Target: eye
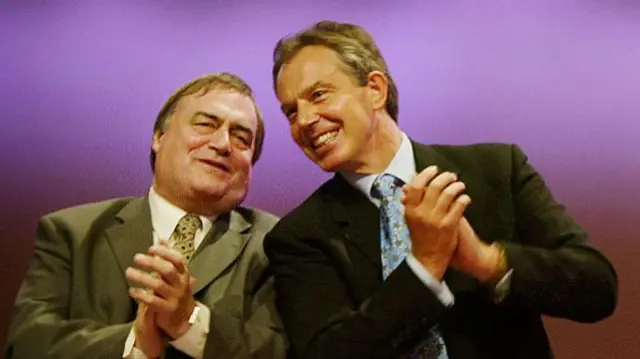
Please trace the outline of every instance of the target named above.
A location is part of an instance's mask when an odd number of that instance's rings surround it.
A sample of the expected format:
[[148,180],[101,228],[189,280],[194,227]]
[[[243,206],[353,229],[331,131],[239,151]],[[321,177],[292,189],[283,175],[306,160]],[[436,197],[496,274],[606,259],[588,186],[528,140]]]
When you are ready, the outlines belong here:
[[244,150],[250,148],[251,144],[251,139],[248,134],[234,133],[236,134],[232,134],[235,145],[237,147]]
[[200,128],[214,128],[218,127],[218,121],[211,120],[211,119],[204,118],[202,119],[198,119],[192,123],[194,126]]
[[297,111],[294,109],[290,109],[285,112],[285,115],[289,121],[290,122],[296,121],[295,120],[297,114]]
[[326,91],[322,90],[314,90],[311,94],[311,99],[316,100],[321,99],[326,93]]
[[246,135],[236,135],[236,138],[246,145],[248,145],[250,142]]

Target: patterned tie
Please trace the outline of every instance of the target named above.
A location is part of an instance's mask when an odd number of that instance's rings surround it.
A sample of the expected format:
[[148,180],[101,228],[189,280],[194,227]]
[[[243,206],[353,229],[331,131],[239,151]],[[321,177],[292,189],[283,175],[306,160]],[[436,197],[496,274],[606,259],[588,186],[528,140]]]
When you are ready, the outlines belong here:
[[196,231],[202,227],[202,223],[199,217],[193,214],[187,213],[180,219],[169,240],[170,247],[181,253],[186,263],[189,263],[195,251],[195,247],[194,242]]
[[[377,177],[373,184],[372,197],[380,199],[381,247],[383,278],[386,279],[390,274],[404,259],[411,250],[410,235],[404,219],[404,208],[400,200],[402,195],[401,189],[403,181],[389,174],[384,174]],[[448,359],[444,341],[436,328],[432,328],[426,338],[413,350],[402,358],[408,359]]]

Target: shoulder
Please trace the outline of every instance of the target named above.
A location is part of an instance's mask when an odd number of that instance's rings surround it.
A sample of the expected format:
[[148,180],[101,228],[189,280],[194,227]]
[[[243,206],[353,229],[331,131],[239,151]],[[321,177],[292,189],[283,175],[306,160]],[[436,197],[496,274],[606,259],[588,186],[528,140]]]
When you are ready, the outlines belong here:
[[101,201],[86,203],[63,208],[52,212],[41,217],[39,222],[41,225],[46,223],[58,227],[64,227],[82,232],[84,228],[86,230],[97,222],[113,222],[118,214],[122,209],[133,201],[143,202],[144,197],[122,197],[120,198],[114,198]]
[[336,200],[340,190],[336,183],[336,179],[332,178],[325,182],[312,193],[303,201],[282,217],[271,233],[282,233],[303,235],[314,231],[321,230],[325,227],[330,219],[331,202]]
[[414,142],[414,151],[431,151],[443,159],[459,168],[463,168],[468,171],[477,171],[481,172],[492,171],[501,173],[510,172],[519,166],[527,162],[527,156],[519,145],[510,143],[502,143],[492,142],[476,143],[461,145],[445,145],[437,144],[425,145]]
[[507,159],[511,157],[513,150],[519,147],[515,144],[491,142],[485,142],[481,143],[476,143],[461,145],[450,145],[434,144],[426,146],[429,147],[438,153],[452,160],[459,159],[461,160],[470,158],[481,159]]
[[77,222],[90,221],[107,213],[111,213],[116,214],[129,203],[134,200],[142,200],[142,197],[123,197],[119,198],[114,198],[101,201],[86,203],[63,208],[52,212],[42,217],[44,219],[50,220],[55,222],[62,221],[64,222],[69,221]]

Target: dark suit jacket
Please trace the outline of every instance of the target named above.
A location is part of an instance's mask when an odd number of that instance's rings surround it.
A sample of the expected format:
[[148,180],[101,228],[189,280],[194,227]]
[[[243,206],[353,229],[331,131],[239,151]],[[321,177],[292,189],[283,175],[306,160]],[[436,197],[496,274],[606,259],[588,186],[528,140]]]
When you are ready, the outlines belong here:
[[[140,252],[145,253],[152,242],[152,230],[148,199],[144,198],[123,198],[69,208],[43,217],[39,222],[33,258],[16,300],[5,353],[6,359],[74,358],[108,359],[122,358],[125,342],[136,314],[137,304],[129,296],[124,271],[133,264],[133,255]],[[205,349],[205,358],[284,358],[285,341],[273,299],[272,279],[264,274],[267,263],[262,246],[264,235],[276,223],[277,218],[265,212],[244,208],[239,209],[220,217],[202,243],[189,265],[191,274],[197,278],[195,298],[211,308],[211,322],[209,335]],[[169,346],[165,358],[188,357]]]
[[458,173],[473,201],[465,215],[481,239],[487,242],[499,241],[505,246],[509,263],[513,270],[510,294],[499,305],[492,302],[491,289],[469,276],[451,269],[444,276],[455,297],[455,305],[446,309],[404,262],[383,282],[381,271],[378,210],[367,198],[338,175],[321,186],[303,203],[280,221],[265,239],[265,248],[276,277],[277,303],[296,358],[397,358],[416,343],[428,328],[439,323],[451,359],[498,358],[553,358],[541,318],[542,314],[583,322],[594,322],[613,314],[617,299],[617,279],[613,268],[604,256],[588,243],[588,236],[553,198],[543,180],[527,162],[526,157],[517,146],[490,144],[466,146],[429,146],[413,143],[417,171],[435,163],[440,169]]

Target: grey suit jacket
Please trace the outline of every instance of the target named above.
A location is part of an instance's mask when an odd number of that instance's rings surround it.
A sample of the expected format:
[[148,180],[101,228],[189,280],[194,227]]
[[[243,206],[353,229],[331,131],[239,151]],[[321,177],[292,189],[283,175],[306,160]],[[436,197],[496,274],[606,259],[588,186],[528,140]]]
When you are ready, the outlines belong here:
[[[138,307],[128,294],[128,284],[124,275],[126,268],[133,265],[133,254],[146,251],[153,241],[149,205],[146,197],[121,198],[64,209],[41,218],[38,225],[34,254],[28,271],[17,296],[5,351],[6,359],[63,358],[121,358],[125,343]],[[195,297],[211,309],[211,323],[204,358],[285,358],[286,342],[274,303],[272,279],[266,272],[267,260],[262,248],[263,236],[277,223],[277,218],[265,212],[241,207],[228,214],[219,217],[199,248],[189,265],[191,274],[197,278]],[[165,358],[187,358],[185,354],[168,346]]]

